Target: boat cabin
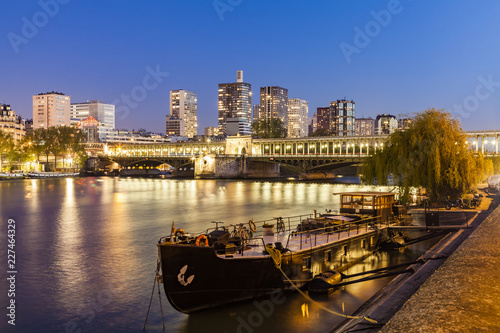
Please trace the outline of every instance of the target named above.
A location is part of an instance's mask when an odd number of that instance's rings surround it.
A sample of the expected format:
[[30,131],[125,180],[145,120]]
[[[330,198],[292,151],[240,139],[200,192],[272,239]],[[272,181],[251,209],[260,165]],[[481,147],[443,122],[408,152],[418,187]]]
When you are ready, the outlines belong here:
[[345,193],[335,193],[340,195],[340,213],[353,214],[364,214],[372,216],[381,216],[383,221],[387,220],[387,218],[392,212],[393,206],[395,202],[395,194],[387,192],[349,192]]

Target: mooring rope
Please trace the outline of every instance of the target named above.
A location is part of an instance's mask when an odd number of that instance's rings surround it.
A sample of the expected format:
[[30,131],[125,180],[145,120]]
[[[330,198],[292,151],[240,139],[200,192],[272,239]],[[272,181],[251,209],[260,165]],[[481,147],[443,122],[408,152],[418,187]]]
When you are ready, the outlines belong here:
[[292,286],[296,290],[304,297],[310,302],[315,304],[322,309],[334,315],[343,317],[349,319],[363,319],[373,324],[379,324],[378,322],[368,317],[364,316],[362,317],[345,315],[334,311],[324,306],[310,298],[308,295],[297,287],[281,268],[282,255],[280,251],[274,248],[270,247],[266,247],[266,249],[270,255],[277,269],[279,269],[286,279]]
[[145,331],[151,306],[152,301],[156,284],[158,284],[158,291],[159,299],[161,314],[162,321],[163,331],[165,331],[165,326],[163,313],[161,297],[160,288],[160,277],[159,273],[160,267],[159,253],[159,249],[158,248],[157,259],[157,265],[155,273],[153,286],[150,299],[148,308],[143,328],[143,331]]

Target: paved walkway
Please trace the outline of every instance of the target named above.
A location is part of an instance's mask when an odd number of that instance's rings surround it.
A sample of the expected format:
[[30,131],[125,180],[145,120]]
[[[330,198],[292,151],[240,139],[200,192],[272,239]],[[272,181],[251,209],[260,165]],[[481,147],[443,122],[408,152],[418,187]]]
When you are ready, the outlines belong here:
[[500,332],[500,206],[494,210],[427,281],[420,288],[389,321],[380,331],[385,332]]

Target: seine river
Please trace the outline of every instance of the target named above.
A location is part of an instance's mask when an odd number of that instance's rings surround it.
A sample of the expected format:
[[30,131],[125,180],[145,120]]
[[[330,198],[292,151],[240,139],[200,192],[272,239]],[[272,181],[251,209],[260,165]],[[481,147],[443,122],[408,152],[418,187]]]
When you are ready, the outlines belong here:
[[[267,219],[278,216],[291,216],[338,208],[334,192],[362,190],[388,190],[386,188],[345,185],[288,182],[199,180],[90,178],[1,181],[0,190],[2,240],[0,242],[1,267],[0,300],[2,309],[0,332],[141,332],[146,314],[153,283],[157,252],[156,243],[161,236],[169,234],[172,224],[187,231],[197,232],[212,226],[211,221],[222,221],[236,223]],[[285,294],[283,304],[277,305],[266,315],[255,315],[256,305],[251,301],[231,305],[190,315],[179,313],[170,306],[162,290],[161,294],[166,332],[327,332],[342,320],[310,303],[297,293]],[[390,280],[382,279],[348,286],[316,301],[336,311],[351,314]],[[419,244],[398,252],[376,254],[351,270],[371,269],[414,260],[423,253],[430,244]],[[8,222],[15,225],[15,295],[6,296],[12,286],[7,266],[8,244]],[[161,332],[162,323],[158,294],[155,292],[146,332]],[[15,326],[8,324],[7,308],[15,300]],[[242,326],[253,314],[255,326]]]

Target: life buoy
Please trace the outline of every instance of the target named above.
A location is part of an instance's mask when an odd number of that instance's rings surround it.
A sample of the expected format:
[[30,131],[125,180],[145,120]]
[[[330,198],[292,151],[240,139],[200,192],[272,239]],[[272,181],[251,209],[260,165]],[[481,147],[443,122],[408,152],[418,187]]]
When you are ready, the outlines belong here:
[[[209,246],[208,239],[206,235],[201,235],[197,237],[196,242],[196,246]],[[203,242],[204,239],[204,244]]]
[[182,229],[181,228],[177,229],[174,233],[174,236],[177,237],[185,236],[185,231]]
[[257,229],[255,222],[252,220],[249,221],[249,226],[251,231],[255,232]]

